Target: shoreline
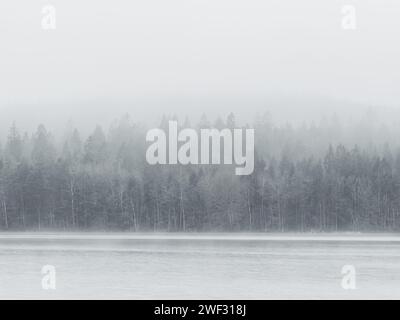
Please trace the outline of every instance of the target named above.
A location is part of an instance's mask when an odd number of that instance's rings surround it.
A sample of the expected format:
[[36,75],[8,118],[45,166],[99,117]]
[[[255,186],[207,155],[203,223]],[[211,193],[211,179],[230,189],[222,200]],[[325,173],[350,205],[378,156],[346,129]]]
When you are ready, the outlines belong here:
[[64,231],[62,232],[0,232],[0,240],[13,240],[23,239],[44,240],[168,240],[197,240],[220,241],[328,241],[385,242],[400,242],[400,234],[390,233],[210,233],[164,233],[142,232],[138,233],[132,232],[75,232]]

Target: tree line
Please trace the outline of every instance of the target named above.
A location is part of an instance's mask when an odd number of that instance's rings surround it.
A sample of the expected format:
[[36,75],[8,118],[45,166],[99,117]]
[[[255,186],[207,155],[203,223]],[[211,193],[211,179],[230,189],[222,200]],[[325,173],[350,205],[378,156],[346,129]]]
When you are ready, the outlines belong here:
[[[5,230],[112,230],[186,232],[195,231],[258,231],[262,232],[313,231],[317,232],[352,231],[398,231],[400,227],[400,153],[397,145],[370,134],[373,127],[364,126],[365,134],[354,144],[354,132],[344,128],[335,120],[327,123],[305,125],[294,127],[288,124],[275,126],[268,115],[258,117],[254,124],[256,139],[256,156],[254,173],[248,176],[236,176],[230,165],[150,165],[146,163],[146,128],[125,115],[106,132],[99,126],[84,140],[77,129],[69,130],[63,139],[56,140],[42,124],[32,135],[23,133],[13,124],[1,147],[0,160],[0,229]],[[225,121],[219,118],[212,123],[204,115],[194,127],[237,128],[234,115],[230,114]],[[159,127],[166,127],[169,117],[164,116]],[[191,127],[187,119],[180,126]],[[388,131],[379,127],[379,131],[387,135]]]

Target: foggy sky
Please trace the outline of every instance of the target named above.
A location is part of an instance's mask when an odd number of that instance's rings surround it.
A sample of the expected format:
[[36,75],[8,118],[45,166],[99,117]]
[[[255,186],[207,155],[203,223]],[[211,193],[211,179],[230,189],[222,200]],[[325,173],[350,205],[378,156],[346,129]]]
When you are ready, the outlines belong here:
[[[29,129],[41,122],[48,123],[51,129],[58,129],[70,119],[77,123],[107,123],[127,111],[136,119],[156,122],[162,112],[197,116],[203,112],[224,116],[231,110],[248,122],[260,111],[271,109],[283,119],[307,118],[318,110],[348,111],[349,106],[390,107],[396,110],[400,103],[400,44],[400,2],[396,0],[337,1],[305,0],[157,0],[136,1],[120,0],[108,1],[15,0],[0,2],[0,116],[1,133],[14,119],[22,127]],[[354,5],[357,11],[357,29],[353,31],[341,28],[342,7],[346,4]],[[44,31],[41,27],[42,7],[48,4],[56,6],[57,29]]]

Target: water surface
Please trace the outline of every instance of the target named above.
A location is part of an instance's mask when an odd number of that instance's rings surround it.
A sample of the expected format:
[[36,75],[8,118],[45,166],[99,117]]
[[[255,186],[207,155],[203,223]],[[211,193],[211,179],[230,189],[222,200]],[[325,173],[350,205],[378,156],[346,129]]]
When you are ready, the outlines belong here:
[[[260,299],[400,299],[400,238],[396,235],[365,235],[227,234],[158,234],[94,233],[0,233],[0,299],[18,298],[25,299]],[[343,290],[341,273],[343,265],[353,265],[356,270],[356,290]],[[45,265],[53,265],[56,271],[56,290],[43,290],[41,269]]]

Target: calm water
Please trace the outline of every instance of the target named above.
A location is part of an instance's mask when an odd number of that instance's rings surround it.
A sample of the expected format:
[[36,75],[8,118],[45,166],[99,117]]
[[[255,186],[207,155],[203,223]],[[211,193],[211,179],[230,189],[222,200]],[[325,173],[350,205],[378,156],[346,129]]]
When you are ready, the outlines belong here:
[[[356,299],[361,298],[400,299],[400,237],[377,235],[322,235],[316,236],[302,235],[176,235],[114,234],[26,234],[2,233],[0,237],[0,298],[79,299],[89,298],[102,299],[263,299],[322,299]],[[356,290],[344,290],[341,285],[342,277],[341,270],[344,265],[353,265],[356,270]],[[53,265],[56,271],[56,290],[43,290],[41,269],[45,265]]]

